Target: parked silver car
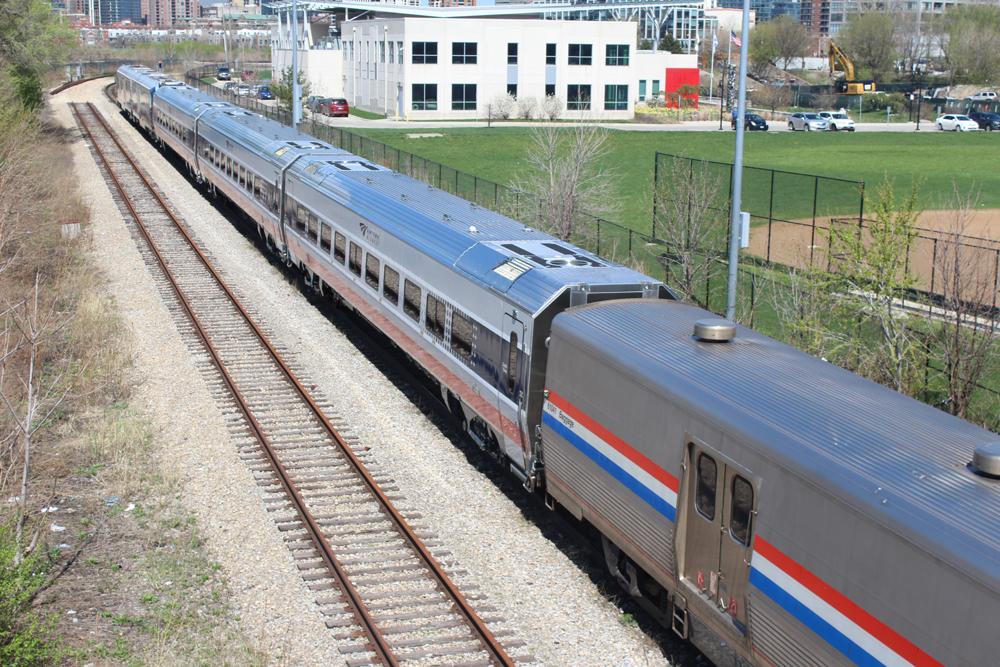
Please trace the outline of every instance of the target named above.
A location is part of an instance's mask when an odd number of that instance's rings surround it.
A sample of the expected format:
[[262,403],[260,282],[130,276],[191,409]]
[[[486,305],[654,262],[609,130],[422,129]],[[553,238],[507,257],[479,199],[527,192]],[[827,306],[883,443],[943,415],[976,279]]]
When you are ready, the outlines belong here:
[[789,115],[788,129],[794,131],[794,130],[817,131],[825,131],[829,129],[829,124],[827,120],[822,118],[817,113],[808,113],[800,112]]

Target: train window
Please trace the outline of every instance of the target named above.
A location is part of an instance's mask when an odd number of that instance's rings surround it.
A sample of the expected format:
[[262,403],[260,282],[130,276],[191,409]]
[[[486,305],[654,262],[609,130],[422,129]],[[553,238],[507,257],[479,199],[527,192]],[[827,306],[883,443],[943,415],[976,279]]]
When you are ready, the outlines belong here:
[[446,312],[445,304],[429,294],[427,300],[427,305],[425,317],[425,326],[428,331],[439,338],[443,338]]
[[370,253],[368,253],[366,259],[365,281],[368,285],[377,291],[379,286],[379,274],[380,264],[379,260]]
[[403,308],[405,313],[415,321],[419,321],[421,298],[421,288],[408,280],[404,280],[404,301]]
[[255,178],[253,173],[248,170],[247,173],[247,181],[246,186],[247,190],[252,192],[254,189],[254,182]]
[[297,205],[296,209],[295,226],[298,231],[305,232],[307,223],[307,212],[301,205]]
[[331,246],[331,235],[332,231],[330,226],[321,222],[320,246],[323,251],[329,253]]
[[228,155],[226,158],[226,174],[231,178],[233,173],[232,168],[232,160]]
[[334,258],[342,264],[344,264],[345,260],[346,238],[340,233],[336,231],[335,235]]
[[308,217],[308,225],[309,223],[308,233],[309,239],[314,243],[316,243],[318,239],[319,229],[319,223],[318,218],[314,215],[310,213]]
[[361,262],[362,250],[359,246],[352,242],[351,241],[350,246],[349,268],[352,273],[359,276],[361,275]]
[[259,201],[264,201],[263,196],[262,188],[260,179],[255,177],[253,181],[254,185],[254,194],[255,198]]
[[516,384],[516,369],[518,345],[518,337],[516,332],[512,331],[510,337],[508,354],[507,373],[508,394],[513,397],[515,392]]
[[730,522],[730,533],[735,540],[745,546],[749,543],[750,526],[753,504],[753,488],[749,481],[736,474],[733,479],[732,486],[732,506]]
[[246,185],[246,171],[244,167],[240,165],[239,170],[239,183],[242,187]]
[[384,267],[383,286],[383,296],[394,305],[398,305],[399,297],[399,273],[387,265]]
[[713,458],[705,453],[700,453],[698,460],[698,476],[696,502],[698,512],[711,522],[715,517],[717,489],[717,465]]
[[451,348],[458,356],[466,360],[471,359],[473,342],[473,324],[472,320],[457,311],[453,311],[452,323],[450,339]]

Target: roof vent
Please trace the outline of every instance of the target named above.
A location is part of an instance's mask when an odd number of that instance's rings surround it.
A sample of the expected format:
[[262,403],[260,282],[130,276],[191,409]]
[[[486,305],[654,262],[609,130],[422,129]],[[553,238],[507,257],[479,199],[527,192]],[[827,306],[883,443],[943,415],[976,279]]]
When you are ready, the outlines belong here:
[[728,320],[720,319],[711,319],[709,320],[700,320],[695,323],[694,332],[694,336],[703,341],[726,342],[736,337],[736,325]]
[[1000,477],[1000,442],[992,442],[978,445],[974,451],[972,465],[980,472],[985,475],[992,477]]

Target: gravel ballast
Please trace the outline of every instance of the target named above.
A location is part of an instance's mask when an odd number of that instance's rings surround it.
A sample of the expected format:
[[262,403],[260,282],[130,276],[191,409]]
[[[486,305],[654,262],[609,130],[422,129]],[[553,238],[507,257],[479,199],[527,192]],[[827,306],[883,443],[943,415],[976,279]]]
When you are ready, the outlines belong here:
[[[69,89],[50,100],[60,123],[75,128],[68,102],[94,101],[128,148],[135,155],[216,262],[221,274],[286,354],[286,360],[303,367],[319,396],[328,398],[391,475],[410,506],[423,515],[421,522],[436,532],[516,634],[543,665],[648,666],[670,665],[661,648],[636,627],[619,622],[620,610],[602,595],[590,574],[561,549],[494,482],[477,470],[435,423],[296,290],[222,215],[117,112],[101,91],[107,80]],[[275,664],[306,665],[344,664],[310,592],[262,501],[264,495],[239,457],[224,421],[158,293],[87,146],[75,131],[70,146],[83,192],[92,207],[91,229],[98,261],[122,315],[135,330],[137,387],[132,404],[152,421],[164,467],[177,477],[182,501],[195,513],[214,557],[226,571],[244,627],[272,657]]]

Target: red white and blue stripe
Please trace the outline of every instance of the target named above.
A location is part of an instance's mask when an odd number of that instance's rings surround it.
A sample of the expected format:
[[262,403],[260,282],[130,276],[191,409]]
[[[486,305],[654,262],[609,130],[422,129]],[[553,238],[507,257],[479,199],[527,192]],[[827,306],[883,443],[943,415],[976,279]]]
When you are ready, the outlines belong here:
[[675,521],[677,498],[678,480],[560,396],[550,390],[544,407],[543,423],[588,458],[671,522]]
[[939,662],[793,560],[758,535],[754,540],[750,579],[752,585],[859,667],[942,667]]

